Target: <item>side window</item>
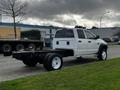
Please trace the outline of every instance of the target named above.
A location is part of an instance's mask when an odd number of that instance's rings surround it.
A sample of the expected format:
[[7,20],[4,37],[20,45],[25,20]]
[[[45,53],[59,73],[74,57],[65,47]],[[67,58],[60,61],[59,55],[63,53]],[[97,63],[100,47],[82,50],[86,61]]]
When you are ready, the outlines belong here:
[[94,39],[95,37],[96,36],[89,31],[85,31],[86,35],[88,39]]
[[72,29],[70,30],[66,29],[62,29],[64,30],[57,31],[55,37],[56,38],[74,38],[74,34]]
[[78,39],[79,38],[85,39],[85,36],[83,30],[77,30],[78,35]]

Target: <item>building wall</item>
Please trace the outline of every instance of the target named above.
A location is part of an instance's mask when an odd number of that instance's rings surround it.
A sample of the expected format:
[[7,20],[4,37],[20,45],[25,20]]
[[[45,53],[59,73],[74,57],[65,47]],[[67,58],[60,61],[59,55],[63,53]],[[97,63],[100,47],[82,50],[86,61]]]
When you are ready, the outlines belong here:
[[[14,31],[13,28],[4,27],[0,27],[0,39],[15,39]],[[17,39],[20,39],[21,35],[20,32],[21,34],[20,28],[17,28],[16,32],[17,30]]]

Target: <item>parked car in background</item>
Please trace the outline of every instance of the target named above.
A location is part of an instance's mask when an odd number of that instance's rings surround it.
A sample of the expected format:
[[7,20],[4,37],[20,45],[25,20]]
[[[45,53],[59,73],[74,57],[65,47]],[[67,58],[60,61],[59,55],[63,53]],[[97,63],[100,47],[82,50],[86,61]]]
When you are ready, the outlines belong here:
[[118,44],[120,44],[120,40],[119,39]]
[[103,38],[103,40],[109,43],[110,42],[112,42],[112,39],[110,38]]

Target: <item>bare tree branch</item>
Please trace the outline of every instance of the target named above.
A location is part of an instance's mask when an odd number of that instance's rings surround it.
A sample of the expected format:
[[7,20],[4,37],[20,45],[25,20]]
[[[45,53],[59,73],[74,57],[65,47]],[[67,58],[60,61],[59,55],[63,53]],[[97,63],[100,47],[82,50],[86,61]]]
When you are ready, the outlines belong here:
[[18,18],[19,16],[20,20],[20,21],[17,21],[18,22],[20,22],[21,21],[23,17],[26,13],[26,10],[25,10],[27,7],[27,2],[24,2],[20,0],[1,0],[0,3],[0,12],[2,12],[2,14],[5,14],[12,17],[13,19],[14,28],[15,38],[16,40],[17,35],[16,35],[16,18]]

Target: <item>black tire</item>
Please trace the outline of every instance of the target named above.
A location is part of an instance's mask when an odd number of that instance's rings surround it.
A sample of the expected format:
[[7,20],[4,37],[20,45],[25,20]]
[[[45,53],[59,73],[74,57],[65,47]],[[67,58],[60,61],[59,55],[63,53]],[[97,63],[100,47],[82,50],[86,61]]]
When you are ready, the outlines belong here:
[[20,44],[16,45],[16,51],[24,50],[24,45],[23,44]]
[[43,46],[37,46],[36,49],[37,51],[42,50],[43,50]]
[[35,50],[36,48],[35,44],[32,43],[28,45],[28,48],[31,50]]
[[27,66],[31,67],[35,67],[37,64],[38,63],[37,60],[27,59],[29,60],[23,60],[23,63]]
[[12,52],[4,52],[3,55],[6,56],[11,56],[12,54]]
[[12,53],[12,48],[10,44],[4,44],[2,47],[2,51],[4,56],[10,56]]
[[99,51],[98,55],[98,59],[101,60],[107,60],[107,50],[105,49],[103,49]]
[[46,70],[50,71],[54,70],[58,70],[62,68],[63,63],[63,59],[62,58],[59,54],[53,53],[49,54],[48,54],[45,56],[44,63],[43,63]]
[[43,47],[45,46],[41,45],[40,48],[40,50],[43,50]]
[[2,47],[2,51],[5,52],[11,52],[12,50],[12,48],[10,44],[4,44]]

